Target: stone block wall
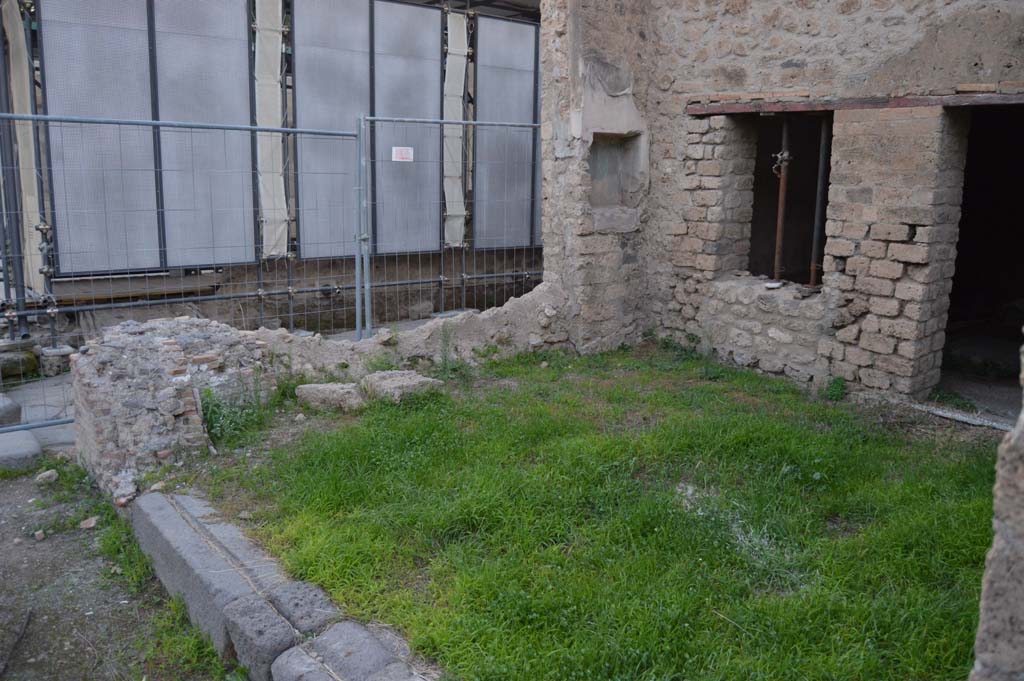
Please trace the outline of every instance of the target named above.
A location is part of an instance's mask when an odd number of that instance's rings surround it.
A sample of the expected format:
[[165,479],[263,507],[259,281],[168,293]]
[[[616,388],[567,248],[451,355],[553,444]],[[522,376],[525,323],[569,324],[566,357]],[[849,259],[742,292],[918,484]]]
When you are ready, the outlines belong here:
[[739,275],[716,279],[704,286],[704,299],[697,321],[708,344],[723,358],[739,365],[758,369],[768,373],[783,374],[801,383],[824,380],[828,373],[828,362],[819,357],[819,343],[831,327],[834,310],[822,292],[809,292],[801,287],[790,286],[772,290],[766,289],[762,278]]
[[747,121],[729,116],[713,116],[708,118],[690,118],[686,124],[685,143],[655,147],[653,164],[658,174],[678,185],[679,191],[658,193],[656,214],[665,216],[649,224],[653,232],[646,239],[648,259],[657,262],[667,260],[670,267],[658,270],[658,284],[672,292],[672,297],[664,302],[659,296],[650,302],[670,330],[699,335],[702,326],[696,319],[706,297],[706,283],[725,273],[746,268],[750,245],[756,136],[753,126]]
[[1013,430],[1006,435],[999,449],[994,496],[993,543],[987,557],[982,591],[980,621],[975,644],[976,659],[970,681],[1008,681],[1021,678],[1024,673],[1024,561],[1024,413]]
[[967,137],[967,117],[940,107],[837,111],[835,115],[831,180],[823,271],[825,285],[841,300],[834,343],[823,345],[823,355],[829,360],[831,373],[874,388],[915,395],[925,393],[939,381],[945,325],[954,270]]

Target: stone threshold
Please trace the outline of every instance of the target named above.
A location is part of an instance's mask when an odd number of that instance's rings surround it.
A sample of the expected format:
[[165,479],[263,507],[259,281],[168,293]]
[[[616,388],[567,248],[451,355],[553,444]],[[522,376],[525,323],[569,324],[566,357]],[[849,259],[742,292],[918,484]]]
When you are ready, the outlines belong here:
[[316,586],[288,578],[275,560],[246,537],[238,526],[224,521],[210,504],[194,495],[151,492],[139,497],[130,508],[130,521],[141,548],[151,560],[157,576],[170,595],[183,598],[192,622],[209,637],[218,653],[225,659],[237,659],[253,681],[406,681],[437,678],[437,674],[413,657],[405,641],[385,627],[369,627],[346,619],[323,590]]

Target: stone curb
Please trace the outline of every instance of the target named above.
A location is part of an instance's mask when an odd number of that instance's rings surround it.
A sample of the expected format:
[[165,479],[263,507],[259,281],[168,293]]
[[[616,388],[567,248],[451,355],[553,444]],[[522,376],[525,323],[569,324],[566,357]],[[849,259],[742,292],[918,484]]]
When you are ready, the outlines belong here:
[[224,522],[210,505],[195,496],[148,493],[137,499],[130,510],[131,523],[140,546],[153,563],[156,574],[169,593],[183,598],[193,623],[206,634],[222,657],[235,658],[246,668],[252,681],[410,681],[421,678],[407,662],[408,652],[398,650],[362,624],[342,620],[341,613],[322,590],[313,585],[288,579],[274,559],[245,537],[237,526]]

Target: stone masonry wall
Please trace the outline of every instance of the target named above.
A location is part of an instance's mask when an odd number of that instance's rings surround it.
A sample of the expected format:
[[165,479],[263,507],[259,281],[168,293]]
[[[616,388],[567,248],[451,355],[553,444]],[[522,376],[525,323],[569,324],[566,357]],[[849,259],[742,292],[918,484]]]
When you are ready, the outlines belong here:
[[106,329],[101,338],[89,341],[72,358],[72,388],[75,410],[76,447],[79,463],[91,473],[102,489],[122,498],[135,494],[135,479],[187,453],[208,446],[200,404],[202,391],[208,388],[226,400],[235,401],[273,389],[274,375],[264,341],[212,320],[184,317],[140,323],[128,322]]
[[980,621],[975,646],[976,661],[970,677],[971,681],[1010,681],[1021,678],[1024,673],[1024,553],[1024,413],[1013,430],[1006,435],[999,449],[994,494],[993,544],[988,554],[982,591]]
[[[568,296],[566,312],[573,321],[569,330],[573,346],[584,353],[613,348],[638,336],[643,322],[636,301],[642,297],[643,274],[637,251],[648,178],[647,163],[647,129],[637,105],[646,98],[646,70],[641,65],[647,2],[630,3],[599,0],[541,0],[542,75],[543,230],[545,281],[561,287]],[[638,152],[622,172],[627,196],[623,206],[610,219],[608,211],[596,211],[591,202],[590,152],[596,134],[630,141]]]
[[[718,252],[739,255],[745,246],[733,242],[735,232],[748,233],[741,221],[731,232],[711,227],[702,205],[715,187],[702,185],[693,163],[707,160],[706,140],[695,138],[709,125],[731,126],[742,133],[742,117],[695,118],[686,114],[687,103],[765,99],[802,100],[827,98],[940,94],[989,89],[1007,93],[1024,92],[1024,49],[1017,38],[1024,32],[1024,4],[1015,0],[641,0],[648,6],[644,48],[649,82],[646,99],[638,103],[651,133],[650,195],[646,200],[640,235],[639,257],[644,264],[643,324],[658,333],[669,334],[681,340],[700,331],[695,319],[704,299],[699,288],[710,277],[746,267],[741,258],[720,257]],[[902,359],[883,360],[882,367],[837,364],[840,375],[858,377],[862,368],[869,383],[919,393],[929,380],[911,380]],[[892,180],[909,161],[894,153],[885,174]],[[903,346],[913,364],[921,370],[927,362],[920,347]],[[722,199],[740,207],[746,198],[728,189]],[[919,183],[915,188],[942,191],[947,187]],[[943,296],[930,288],[926,295],[938,302]],[[736,178],[741,192],[752,179]],[[842,157],[842,139],[834,151]],[[912,307],[900,315],[920,313]],[[866,360],[857,349],[852,358]],[[852,306],[858,317],[867,314]]]
[[824,264],[824,284],[843,301],[836,322],[836,342],[823,345],[823,355],[830,360],[830,373],[876,388],[911,394],[923,394],[938,382],[955,258],[967,138],[967,117],[938,107],[877,110],[839,111],[835,114],[832,169]]
[[792,94],[806,93],[811,97],[926,94],[951,94],[957,84],[1020,81],[1024,63],[1018,38],[1024,31],[1024,7],[1016,0],[651,0],[650,50],[658,54],[651,80],[660,91],[678,98],[730,94],[786,92]]
[[651,215],[645,237],[649,248],[660,255],[649,259],[648,282],[651,287],[673,292],[668,300],[655,295],[649,304],[651,312],[663,320],[664,327],[673,332],[701,335],[703,325],[696,319],[707,295],[708,282],[728,272],[746,269],[749,251],[756,141],[753,126],[735,117],[713,116],[705,119],[692,118],[687,121],[685,137],[673,143],[655,143],[652,153],[652,166],[664,184],[652,186]]
[[374,337],[358,342],[328,340],[319,335],[293,335],[282,329],[245,331],[213,321],[188,317],[125,323],[106,329],[102,337],[88,342],[72,359],[72,392],[75,405],[77,457],[103,490],[126,502],[136,493],[137,480],[146,473],[189,456],[210,446],[203,420],[202,398],[207,389],[229,404],[267,398],[282,374],[300,374],[309,378],[346,376],[355,381],[368,373],[368,365],[385,358],[395,365],[424,369],[448,359],[476,363],[482,350],[486,356],[500,356],[570,345],[569,325],[563,312],[567,298],[559,288],[544,282],[530,293],[499,308],[431,320],[413,330],[399,334],[381,328]]
[[697,319],[703,337],[719,356],[740,365],[775,374],[783,374],[801,383],[824,380],[828,373],[828,362],[818,356],[819,341],[830,331],[834,306],[829,304],[825,293],[813,292],[798,286],[788,286],[773,290],[765,290],[763,278],[744,276],[728,276],[704,285],[705,299]]

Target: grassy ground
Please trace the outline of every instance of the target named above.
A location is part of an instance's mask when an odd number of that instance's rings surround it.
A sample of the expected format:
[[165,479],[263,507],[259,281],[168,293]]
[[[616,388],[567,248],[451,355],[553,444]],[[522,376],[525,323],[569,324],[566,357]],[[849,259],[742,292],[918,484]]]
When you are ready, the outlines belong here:
[[307,433],[261,460],[256,456],[215,472],[205,483],[215,499],[256,509],[255,530],[296,576],[322,584],[353,615],[397,625],[419,651],[438,660],[455,679],[517,679],[964,679],[970,666],[984,553],[989,545],[995,435],[953,428],[884,410],[872,412],[804,394],[787,382],[718,366],[670,346],[577,359],[554,353],[489,364],[473,377],[461,370],[449,390],[398,407],[375,403],[359,419]]

